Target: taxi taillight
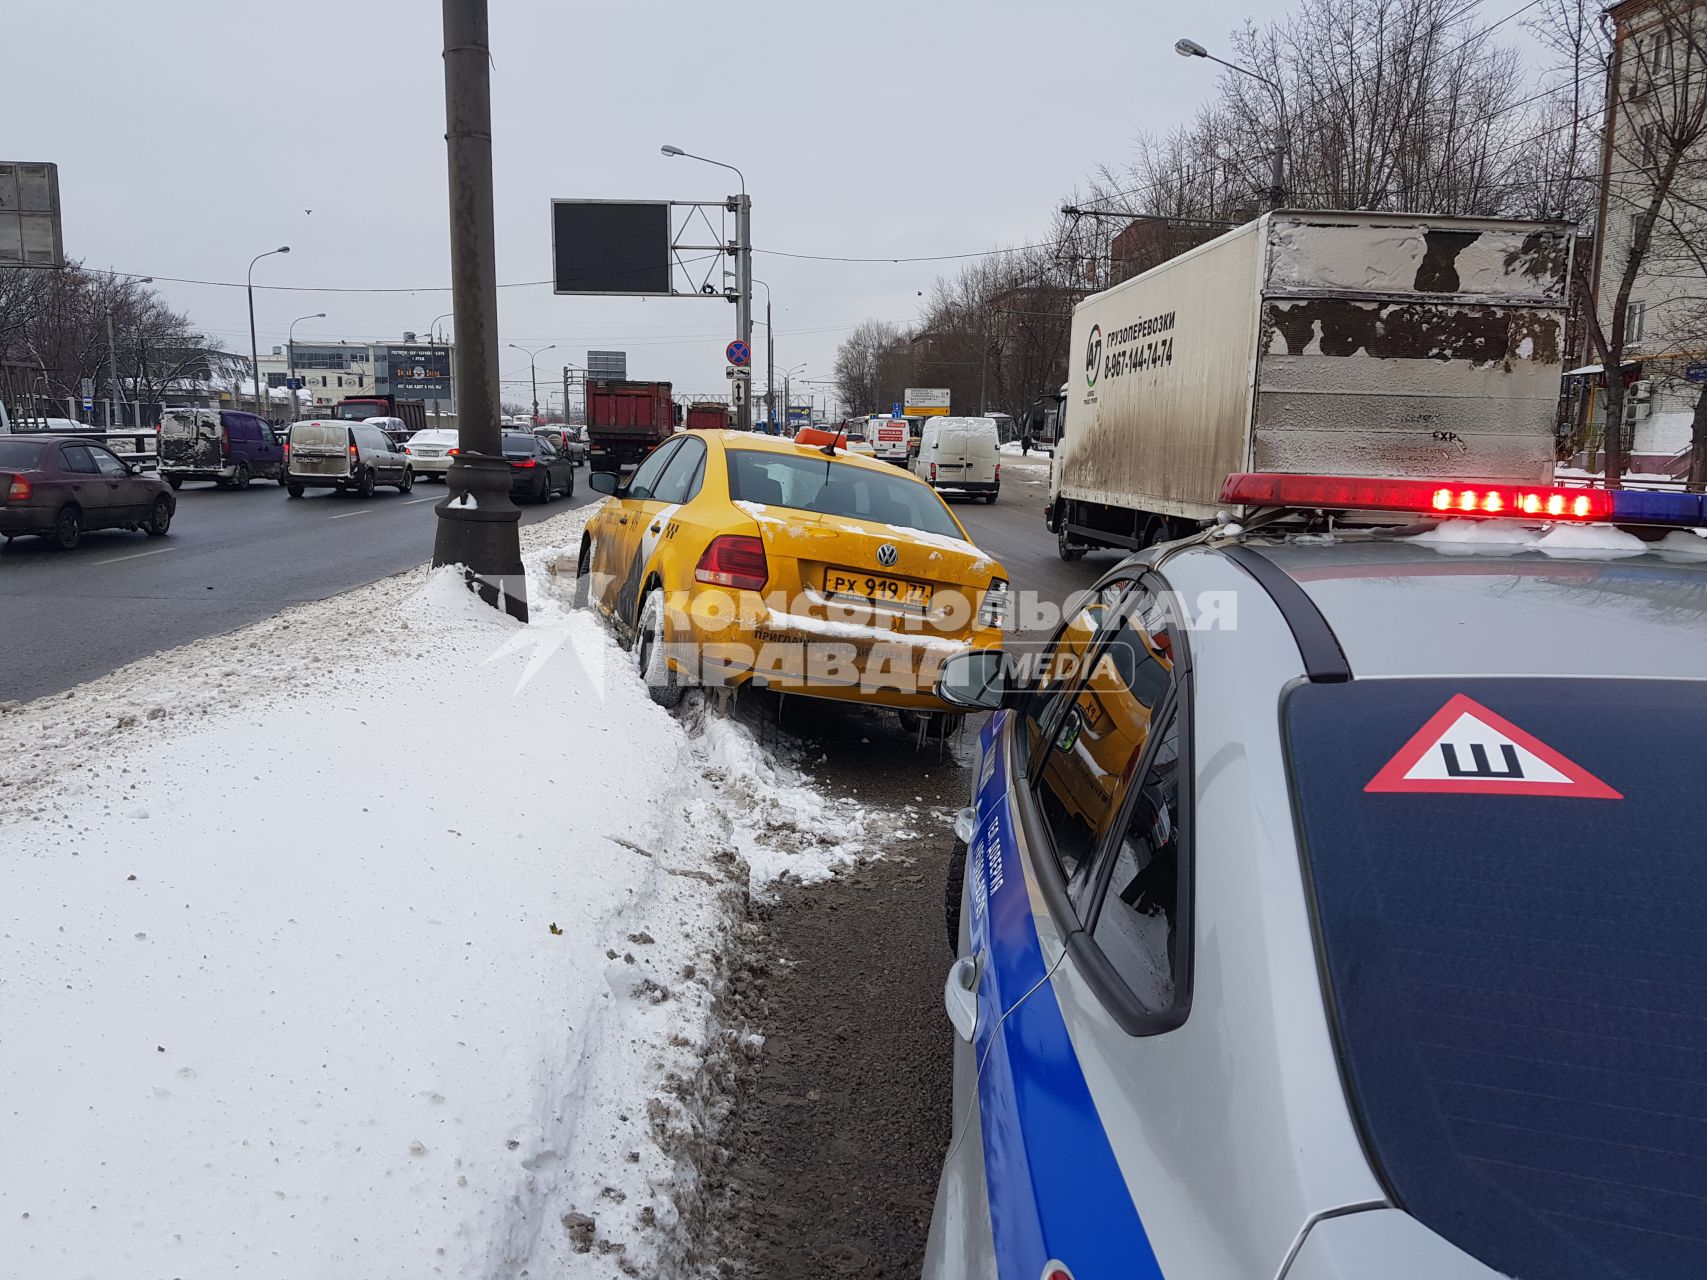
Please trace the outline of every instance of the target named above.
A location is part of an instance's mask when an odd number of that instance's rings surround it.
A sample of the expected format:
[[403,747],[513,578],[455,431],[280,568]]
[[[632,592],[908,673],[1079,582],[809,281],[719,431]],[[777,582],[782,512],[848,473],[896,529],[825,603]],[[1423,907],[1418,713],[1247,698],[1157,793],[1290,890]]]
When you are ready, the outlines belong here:
[[768,565],[762,539],[746,535],[723,535],[716,538],[707,546],[696,567],[695,576],[697,582],[749,590],[761,590],[768,579]]

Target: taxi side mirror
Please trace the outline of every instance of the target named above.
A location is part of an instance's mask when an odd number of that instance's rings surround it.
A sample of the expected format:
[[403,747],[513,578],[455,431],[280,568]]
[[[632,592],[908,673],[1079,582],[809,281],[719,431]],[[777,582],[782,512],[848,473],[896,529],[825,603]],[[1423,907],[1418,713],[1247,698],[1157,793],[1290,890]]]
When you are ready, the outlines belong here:
[[993,710],[1002,707],[1006,692],[1003,651],[995,649],[979,649],[958,654],[944,662],[939,672],[935,690],[938,697],[953,706],[975,709]]
[[596,492],[611,495],[616,495],[621,487],[619,475],[615,472],[597,471],[589,477],[589,486]]

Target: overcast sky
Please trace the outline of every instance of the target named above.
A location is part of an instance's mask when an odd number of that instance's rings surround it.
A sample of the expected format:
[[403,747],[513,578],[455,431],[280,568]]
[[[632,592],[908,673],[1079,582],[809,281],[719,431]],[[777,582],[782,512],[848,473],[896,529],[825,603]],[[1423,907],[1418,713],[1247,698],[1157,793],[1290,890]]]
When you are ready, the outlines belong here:
[[[805,378],[828,378],[838,340],[865,317],[911,322],[934,277],[955,264],[854,264],[793,260],[761,251],[857,256],[963,254],[1040,238],[1059,199],[1099,163],[1123,164],[1139,130],[1167,130],[1212,91],[1214,67],[1172,53],[1179,35],[1224,50],[1229,30],[1282,9],[1256,0],[1201,0],[1187,7],[1117,0],[931,0],[726,4],[494,0],[491,5],[498,276],[500,282],[543,281],[552,274],[547,215],[551,198],[719,199],[733,190],[731,173],[657,151],[666,142],[742,167],[754,204],[755,274],[772,286],[779,367],[806,363]],[[297,338],[396,339],[449,309],[447,227],[440,7],[429,0],[235,2],[59,0],[9,6],[0,81],[6,158],[59,164],[67,251],[91,266],[154,275],[166,299],[234,351],[249,348],[243,289],[165,282],[167,277],[240,283],[254,254],[287,242],[293,252],[258,264],[256,281],[302,291],[256,290],[261,350],[280,344],[295,316],[329,314],[297,325]],[[720,299],[557,298],[547,286],[500,289],[501,339],[556,348],[540,357],[542,375],[597,348],[627,349],[631,377],[669,379],[680,393],[725,391],[723,345],[733,333],[734,307]],[[505,351],[506,396],[525,401],[528,357]],[[756,377],[762,381],[763,328],[755,327]]]

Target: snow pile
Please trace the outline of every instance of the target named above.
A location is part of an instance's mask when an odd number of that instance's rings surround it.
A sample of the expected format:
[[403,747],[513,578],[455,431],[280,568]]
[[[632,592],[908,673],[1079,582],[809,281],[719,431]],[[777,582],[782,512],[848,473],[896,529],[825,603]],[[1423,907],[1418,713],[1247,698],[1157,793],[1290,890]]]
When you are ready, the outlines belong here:
[[1483,521],[1462,519],[1445,521],[1422,533],[1406,537],[1404,541],[1430,545],[1447,552],[1491,552],[1508,554],[1530,550],[1549,554],[1583,558],[1612,559],[1643,554],[1649,548],[1641,539],[1621,529],[1599,524],[1582,525],[1560,524],[1540,528],[1511,521]]
[[472,600],[454,570],[409,573],[138,664],[68,694],[0,712],[0,822],[6,826],[0,898],[0,1089],[7,1117],[0,1159],[0,1256],[16,1275],[612,1276],[660,1274],[681,1251],[670,1230],[694,1194],[691,1148],[705,1121],[693,1080],[706,1054],[717,951],[748,874],[817,876],[858,848],[860,813],[822,801],[797,774],[769,764],[743,728],[718,719],[687,726],[654,706],[599,623],[563,607],[544,543],[574,543],[585,511],[524,530],[535,624],[524,628]]

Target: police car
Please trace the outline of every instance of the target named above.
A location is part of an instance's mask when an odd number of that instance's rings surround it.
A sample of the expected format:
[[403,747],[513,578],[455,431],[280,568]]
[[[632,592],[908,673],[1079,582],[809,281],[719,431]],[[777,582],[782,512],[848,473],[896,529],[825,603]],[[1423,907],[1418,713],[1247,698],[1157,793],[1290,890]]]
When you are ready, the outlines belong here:
[[[961,706],[996,708],[983,732],[973,805],[956,824],[967,845],[945,1000],[956,1033],[955,1118],[923,1267],[928,1279],[1457,1280],[1707,1277],[1707,665],[1707,512],[1699,495],[1239,474],[1221,496],[1245,521],[1143,553],[1108,572],[1023,682],[985,652],[951,660],[938,691]],[[1337,514],[1398,512],[1400,528],[1345,530]]]

